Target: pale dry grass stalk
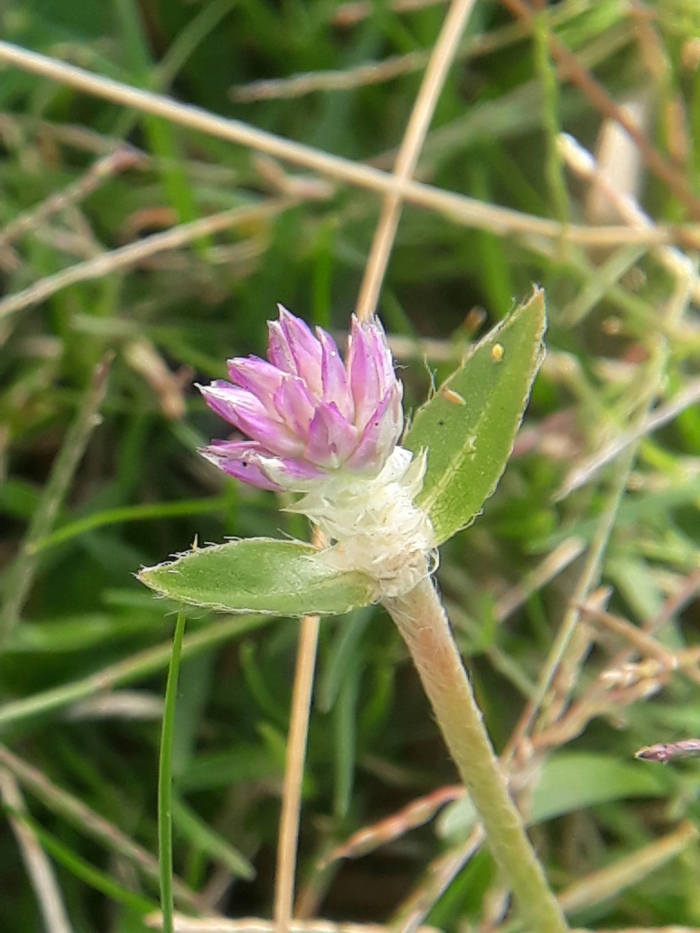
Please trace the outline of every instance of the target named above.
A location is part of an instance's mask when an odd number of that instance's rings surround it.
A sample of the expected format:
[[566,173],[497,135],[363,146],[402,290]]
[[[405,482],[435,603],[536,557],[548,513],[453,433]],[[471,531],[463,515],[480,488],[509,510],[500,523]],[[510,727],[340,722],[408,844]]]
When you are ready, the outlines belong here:
[[[275,933],[276,929],[274,922],[255,917],[236,919],[212,918],[195,918],[176,914],[174,920],[175,933]],[[295,919],[290,922],[289,933],[393,933],[390,927],[384,925],[337,922],[329,920],[299,920]],[[162,919],[160,914],[154,914],[146,918],[147,925],[154,929],[162,929]],[[440,933],[435,927],[424,926],[415,933]]]
[[54,873],[53,868],[36,835],[23,818],[26,809],[20,789],[12,773],[5,768],[0,768],[0,793],[8,820],[20,850],[29,878],[35,893],[38,906],[47,933],[73,933],[73,928],[68,917],[59,886]]
[[168,120],[176,124],[232,142],[354,185],[381,193],[399,192],[404,201],[439,213],[459,224],[485,230],[498,235],[523,235],[594,246],[633,244],[654,245],[688,240],[700,244],[700,230],[697,224],[669,226],[658,225],[653,229],[632,229],[626,226],[592,227],[572,224],[568,225],[481,202],[475,199],[413,181],[398,182],[392,174],[297,143],[286,140],[238,121],[226,119],[194,106],[181,104],[167,96],[140,90],[0,40],[0,61],[70,86],[79,91]]
[[[274,908],[274,933],[290,933],[292,923],[303,775],[308,734],[309,719],[320,622],[319,615],[304,616],[301,622],[292,700],[290,724],[288,738],[276,870]],[[317,535],[314,540],[318,546],[322,543]]]
[[[676,592],[667,599],[659,615],[638,627],[603,610],[597,604],[598,600],[592,597],[580,609],[581,613],[597,620],[627,640],[628,645],[613,657],[579,699],[568,708],[563,717],[532,738],[533,747],[541,749],[558,746],[579,735],[593,718],[619,712],[623,707],[647,698],[663,688],[673,672],[678,671],[697,683],[700,678],[698,650],[694,648],[670,651],[650,637],[656,630],[693,598],[700,585],[700,573],[689,574]],[[648,657],[636,664],[631,659],[635,653]]]
[[[568,134],[560,134],[558,141],[560,154],[571,171],[600,191],[625,222],[632,227],[651,229],[655,226],[654,222],[642,209],[634,197],[629,193],[622,193],[611,181],[592,153],[583,147],[575,138]],[[675,247],[662,246],[653,248],[649,251],[665,269],[675,277],[688,275],[692,280],[691,291],[694,301],[700,301],[700,281],[690,258]]]
[[[427,66],[430,56],[430,51],[421,50],[393,56],[377,61],[369,62],[342,70],[325,70],[301,73],[278,79],[263,79],[232,87],[230,97],[238,103],[251,103],[264,100],[283,99],[292,99],[318,92],[355,90],[365,86],[388,82],[400,76],[420,71]],[[471,35],[463,40],[454,59],[458,61],[470,60],[491,54],[518,42],[528,35],[528,28],[525,24],[513,22],[479,35]],[[565,0],[550,10],[550,23],[552,27],[563,24],[589,9],[592,0]],[[357,4],[369,10],[369,4]],[[442,4],[447,0],[430,0]]]
[[433,818],[440,808],[464,795],[464,788],[461,784],[441,788],[414,800],[394,814],[356,832],[344,843],[338,846],[325,856],[321,864],[323,868],[333,861],[346,858],[356,858],[396,839],[413,829],[423,825]]
[[675,397],[646,416],[639,425],[628,431],[623,431],[599,451],[584,460],[569,471],[562,484],[554,495],[555,501],[564,499],[571,493],[593,479],[600,470],[630,447],[672,421],[681,413],[700,401],[700,380],[695,379],[688,382],[683,389],[679,391]]
[[397,910],[391,925],[391,933],[419,933],[420,925],[436,903],[458,874],[480,849],[485,839],[484,827],[480,823],[472,829],[465,841],[447,851],[432,862],[428,867],[421,882]]
[[[635,143],[646,166],[660,179],[665,182],[669,189],[688,209],[696,218],[700,216],[700,199],[694,195],[682,173],[654,146],[629,111],[615,102],[604,87],[565,45],[550,31],[547,37],[550,53],[559,66],[559,79],[572,81],[586,97],[594,109],[600,114],[620,125]],[[539,12],[525,0],[500,0],[518,18],[532,28]]]
[[395,190],[385,195],[379,219],[356,305],[356,313],[361,320],[376,310],[382,284],[398,227],[402,205],[401,187],[413,174],[441,92],[458,47],[464,29],[475,4],[476,0],[453,0],[433,50],[397,156],[393,174],[398,184]]
[[[589,593],[597,583],[605,550],[640,442],[645,432],[640,433],[641,427],[658,413],[649,414],[649,410],[660,387],[669,353],[667,334],[676,330],[689,303],[697,280],[692,266],[683,261],[675,265],[676,277],[674,293],[664,313],[655,342],[648,381],[643,399],[636,418],[637,423],[630,433],[636,435],[620,445],[618,437],[614,443],[614,452],[604,451],[604,461],[598,463],[599,454],[594,455],[593,470],[620,455],[606,509],[602,513],[582,571],[572,593],[558,633],[546,664],[541,674],[536,695],[529,702],[508,743],[506,758],[521,752],[526,755],[526,737],[537,720],[536,731],[545,732],[562,715],[578,677],[578,672],[590,646],[590,635],[585,627],[580,627],[580,606],[585,603]],[[637,213],[628,210],[622,215],[629,224],[641,223]],[[586,478],[592,473],[589,461],[576,476]],[[518,0],[507,0],[508,5],[521,11],[526,6]],[[542,708],[551,688],[552,693]]]

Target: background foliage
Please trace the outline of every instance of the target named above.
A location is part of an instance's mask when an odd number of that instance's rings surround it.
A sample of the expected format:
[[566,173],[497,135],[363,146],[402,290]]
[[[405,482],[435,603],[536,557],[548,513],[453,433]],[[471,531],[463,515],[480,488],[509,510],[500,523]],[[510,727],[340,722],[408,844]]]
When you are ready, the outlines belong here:
[[[575,925],[593,928],[700,927],[697,767],[693,761],[662,769],[632,759],[639,746],[694,735],[700,722],[698,631],[700,453],[698,284],[672,268],[695,259],[700,198],[700,16],[692,0],[626,4],[615,0],[568,0],[540,8],[482,0],[473,10],[458,61],[449,74],[416,174],[424,182],[522,212],[522,226],[468,225],[429,208],[406,206],[379,307],[401,363],[409,408],[457,365],[465,347],[541,283],[548,293],[550,349],[508,471],[477,524],[444,546],[439,580],[496,747],[507,752],[525,803],[539,776],[531,814],[538,848]],[[140,566],[227,536],[308,536],[301,519],[278,512],[274,496],[231,483],[196,455],[196,447],[223,431],[191,385],[224,375],[224,357],[262,352],[276,301],[342,335],[353,309],[380,204],[378,193],[280,165],[252,151],[10,68],[0,71],[0,477],[2,608],[0,787],[7,815],[0,829],[0,914],[3,931],[144,931],[144,916],[157,908],[156,783],[162,701],[174,615],[133,578]],[[147,0],[8,0],[0,10],[3,38],[131,85],[152,89],[328,152],[390,170],[446,6],[373,3]],[[398,638],[383,613],[371,609],[323,622],[304,791],[299,892],[302,915],[376,923],[406,914],[413,891],[434,903],[428,864],[460,847],[470,816],[463,801],[453,802],[437,821],[408,832],[452,797],[455,775]],[[268,917],[272,909],[276,834],[298,622],[293,620],[196,614],[188,615],[174,751],[176,900],[183,910]],[[558,135],[564,130],[589,149],[629,101],[638,115],[645,169],[636,174],[639,148],[622,139],[597,153],[649,214],[652,228],[669,223],[676,254],[629,242],[606,243],[598,224],[627,222],[566,167]],[[486,852],[478,851],[431,910],[428,921],[447,930],[499,925],[499,887]],[[157,253],[149,236],[236,207],[245,216]],[[33,845],[45,848],[61,895],[43,920],[27,866],[39,864]],[[319,861],[356,830],[372,826],[373,853],[320,868]],[[553,668],[563,632],[574,635],[532,723],[520,719],[542,673]],[[541,234],[538,217],[586,226],[588,240]],[[106,263],[87,281],[50,285],[58,271],[100,260]],[[118,249],[142,241],[142,255],[118,267]],[[48,279],[46,295],[21,298],[24,289]],[[567,67],[560,48],[574,52],[581,71]]]

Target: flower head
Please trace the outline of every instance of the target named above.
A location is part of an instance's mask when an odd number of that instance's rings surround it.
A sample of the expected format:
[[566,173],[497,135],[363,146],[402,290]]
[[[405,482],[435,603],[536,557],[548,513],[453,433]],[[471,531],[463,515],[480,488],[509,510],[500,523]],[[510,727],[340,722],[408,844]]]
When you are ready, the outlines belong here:
[[259,488],[305,492],[320,482],[340,474],[377,477],[395,448],[403,427],[401,383],[397,380],[383,329],[376,317],[362,322],[353,317],[345,364],[332,337],[319,327],[314,334],[304,322],[279,305],[279,321],[269,322],[268,361],[253,357],[232,359],[227,363],[231,382],[219,380],[200,388],[208,406],[243,434],[242,440],[214,441],[200,452],[227,473]]
[[375,317],[361,322],[353,317],[344,364],[334,340],[319,327],[313,334],[304,322],[279,305],[279,320],[269,324],[268,361],[253,357],[228,361],[231,382],[217,381],[200,389],[208,405],[239,431],[242,439],[212,442],[200,452],[227,473],[259,488],[305,493],[287,509],[306,515],[333,545],[323,550],[324,557],[335,570],[364,572],[376,581],[378,596],[394,596],[407,592],[435,568],[434,532],[427,513],[414,503],[425,475],[426,451],[417,456],[397,445],[403,427],[402,388],[394,373],[392,357],[381,325]]

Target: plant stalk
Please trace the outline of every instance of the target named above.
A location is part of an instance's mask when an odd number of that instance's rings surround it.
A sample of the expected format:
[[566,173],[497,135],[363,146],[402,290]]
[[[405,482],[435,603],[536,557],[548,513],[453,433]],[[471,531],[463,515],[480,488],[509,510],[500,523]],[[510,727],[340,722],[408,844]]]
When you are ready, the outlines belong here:
[[413,590],[401,597],[383,599],[383,604],[394,620],[409,650],[450,752],[484,826],[492,855],[511,887],[530,933],[565,933],[568,928],[562,911],[549,887],[526,833],[522,818],[507,789],[507,783],[491,744],[444,610],[430,577],[426,577]]

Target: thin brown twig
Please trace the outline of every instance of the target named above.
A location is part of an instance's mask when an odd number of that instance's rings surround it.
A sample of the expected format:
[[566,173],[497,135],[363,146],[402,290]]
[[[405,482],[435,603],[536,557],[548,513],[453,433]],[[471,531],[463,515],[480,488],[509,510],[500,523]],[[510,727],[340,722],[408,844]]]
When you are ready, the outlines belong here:
[[0,230],[0,252],[12,242],[39,225],[51,216],[85,199],[116,174],[140,164],[143,158],[138,151],[125,145],[101,158],[94,164],[78,179],[61,191],[54,193],[39,204],[19,215]]
[[[371,16],[374,8],[368,0],[350,0],[341,4],[333,11],[330,22],[336,25],[346,27],[354,25]],[[393,12],[398,13],[411,12],[431,6],[443,4],[447,0],[392,0],[390,7]]]
[[[641,662],[636,671],[630,667],[634,648],[627,647],[613,658],[577,702],[570,707],[561,720],[533,738],[533,746],[537,748],[555,747],[579,735],[591,719],[648,697],[662,688],[674,670],[678,670],[689,675],[697,683],[698,650],[693,648],[673,652],[671,662],[667,667],[658,661],[653,666],[648,662]],[[645,622],[641,628],[630,626],[639,637],[631,637],[629,630],[624,625],[625,635],[637,648],[643,644],[637,639],[647,637],[686,604],[700,588],[700,570],[686,578],[678,592],[668,598],[658,616]],[[594,614],[598,616],[598,607],[588,602],[581,607],[582,613],[595,610]],[[618,619],[618,628],[622,635],[622,628]]]
[[226,230],[251,220],[272,217],[287,210],[297,202],[284,198],[253,205],[234,208],[169,229],[79,263],[41,279],[22,291],[15,293],[0,301],[0,320],[16,312],[45,300],[64,288],[80,282],[91,281],[132,267],[159,253],[184,246],[207,235]]

